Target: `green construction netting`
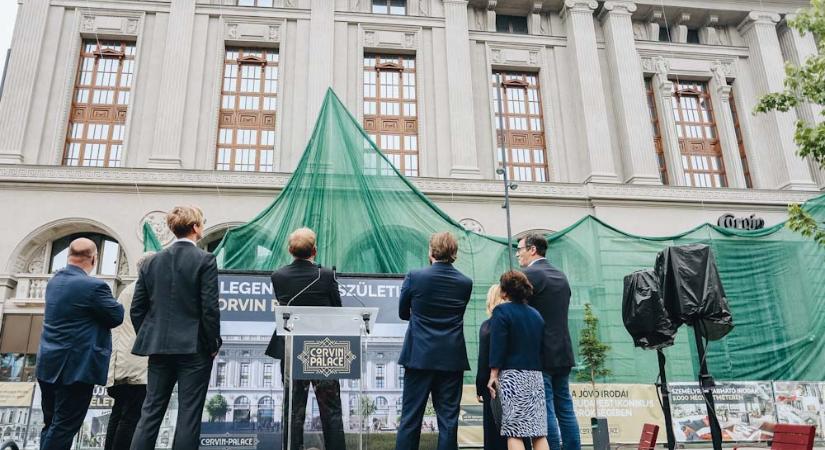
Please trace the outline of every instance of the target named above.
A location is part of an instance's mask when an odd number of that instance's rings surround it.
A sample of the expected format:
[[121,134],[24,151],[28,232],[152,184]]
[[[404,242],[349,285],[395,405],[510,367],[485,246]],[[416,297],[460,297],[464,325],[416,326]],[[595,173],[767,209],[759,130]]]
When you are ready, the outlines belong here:
[[[620,319],[624,275],[653,265],[656,253],[666,246],[700,242],[712,245],[737,327],[726,338],[709,344],[708,362],[711,373],[719,380],[825,380],[825,249],[787,230],[782,223],[759,231],[736,231],[705,224],[680,235],[654,238],[631,235],[616,229],[589,215],[568,228],[550,236],[549,258],[568,274],[573,292],[570,317],[571,333],[576,345],[586,303],[591,303],[600,320],[600,337],[612,347],[608,359],[612,382],[653,382],[657,373],[656,353],[635,349]],[[296,228],[307,225],[318,233],[318,261],[326,266],[336,265],[341,272],[380,273],[401,273],[427,264],[427,240],[430,233],[449,230],[459,238],[460,252],[456,266],[475,280],[473,298],[464,321],[471,360],[476,359],[478,326],[485,318],[485,292],[509,266],[506,240],[469,232],[432,203],[393,167],[390,159],[383,155],[331,90],[327,93],[311,138],[295,172],[277,199],[249,223],[229,231],[216,251],[221,269],[270,270],[291,261],[285,249],[287,235]],[[681,328],[675,345],[667,350],[669,377],[673,380],[693,380],[699,368],[691,329]],[[825,197],[819,197],[806,205],[820,220],[825,218]],[[513,214],[530,213],[516,209]]]

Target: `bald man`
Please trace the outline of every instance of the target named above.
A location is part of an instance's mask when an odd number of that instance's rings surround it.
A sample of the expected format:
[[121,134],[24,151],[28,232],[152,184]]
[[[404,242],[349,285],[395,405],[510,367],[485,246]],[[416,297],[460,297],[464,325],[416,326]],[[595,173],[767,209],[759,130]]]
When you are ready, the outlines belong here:
[[102,280],[89,276],[97,263],[97,247],[90,239],[78,238],[70,244],[67,266],[54,274],[46,287],[44,323],[37,358],[36,374],[41,390],[41,397],[44,425],[40,439],[40,450],[70,450],[73,438],[80,428],[90,403],[94,385],[105,385],[107,377],[111,348],[111,329],[121,324],[124,317],[124,309],[114,298],[108,285]]

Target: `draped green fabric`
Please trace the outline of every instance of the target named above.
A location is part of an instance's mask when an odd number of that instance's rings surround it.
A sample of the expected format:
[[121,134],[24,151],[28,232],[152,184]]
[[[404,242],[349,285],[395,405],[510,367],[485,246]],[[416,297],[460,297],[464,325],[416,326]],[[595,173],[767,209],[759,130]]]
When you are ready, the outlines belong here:
[[144,252],[157,252],[162,251],[163,247],[153,230],[149,222],[144,222],[142,230],[143,234]]
[[[757,231],[737,231],[706,224],[679,235],[663,237],[644,237],[622,232],[589,215],[564,230],[549,236],[548,258],[568,275],[573,292],[570,314],[571,333],[576,346],[583,323],[584,304],[590,303],[600,320],[600,338],[611,346],[607,364],[613,373],[605,382],[654,382],[657,372],[656,353],[635,349],[621,322],[623,276],[633,271],[653,266],[656,254],[666,246],[700,242],[713,247],[736,327],[725,339],[709,343],[708,363],[711,373],[720,380],[825,380],[825,249],[787,230],[782,223]],[[290,262],[285,240],[292,230],[306,225],[318,233],[318,261],[325,266],[336,265],[341,272],[400,273],[426,265],[429,234],[440,231],[452,231],[459,240],[460,251],[456,266],[475,281],[472,301],[466,315],[465,332],[472,362],[477,354],[477,328],[485,318],[486,291],[508,267],[507,240],[468,232],[416,189],[377,148],[358,123],[330,89],[327,94],[305,152],[289,182],[274,202],[251,221],[228,232],[216,252],[221,269],[268,270]],[[669,377],[673,380],[694,380],[698,366],[691,328],[681,328],[675,345],[667,350]],[[806,207],[821,220],[825,219],[825,196],[809,201]],[[514,214],[530,213],[515,209]],[[468,383],[474,375],[467,373]]]

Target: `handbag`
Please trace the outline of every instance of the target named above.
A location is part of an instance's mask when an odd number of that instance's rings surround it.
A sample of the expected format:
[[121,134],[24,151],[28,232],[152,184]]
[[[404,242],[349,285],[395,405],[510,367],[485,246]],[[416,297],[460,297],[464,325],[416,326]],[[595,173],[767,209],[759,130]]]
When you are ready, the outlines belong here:
[[496,393],[495,398],[492,398],[490,406],[494,421],[499,431],[502,425],[502,421],[503,409],[502,405],[501,396],[500,382],[494,384]]

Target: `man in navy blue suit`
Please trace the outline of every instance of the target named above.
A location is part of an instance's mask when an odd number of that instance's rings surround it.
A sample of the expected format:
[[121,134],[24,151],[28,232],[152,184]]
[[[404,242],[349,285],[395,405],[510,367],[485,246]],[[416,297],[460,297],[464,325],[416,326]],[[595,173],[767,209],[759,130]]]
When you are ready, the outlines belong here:
[[81,427],[91,400],[94,385],[106,385],[111,348],[111,329],[121,324],[124,316],[124,309],[114,298],[108,285],[103,281],[88,275],[95,266],[97,258],[97,247],[90,239],[78,238],[70,244],[67,266],[56,273],[46,287],[44,322],[37,359],[36,375],[41,389],[41,400],[44,422],[40,440],[40,450],[69,450],[74,436]]
[[430,394],[436,413],[439,431],[437,450],[457,450],[458,416],[463,384],[463,371],[470,369],[463,331],[463,317],[472,292],[472,281],[452,266],[457,256],[458,245],[454,236],[447,232],[431,235],[429,246],[431,267],[409,272],[403,282],[400,294],[399,317],[410,322],[398,363],[405,367],[402,411],[397,437],[396,450],[418,449],[423,416]]
[[566,275],[546,260],[547,240],[539,234],[529,234],[519,241],[516,253],[519,263],[533,288],[533,294],[528,300],[528,304],[537,310],[545,321],[542,362],[548,427],[548,442],[551,450],[581,450],[580,432],[569,387],[569,374],[575,365],[573,349],[568,326],[568,314],[571,295],[571,291]]

